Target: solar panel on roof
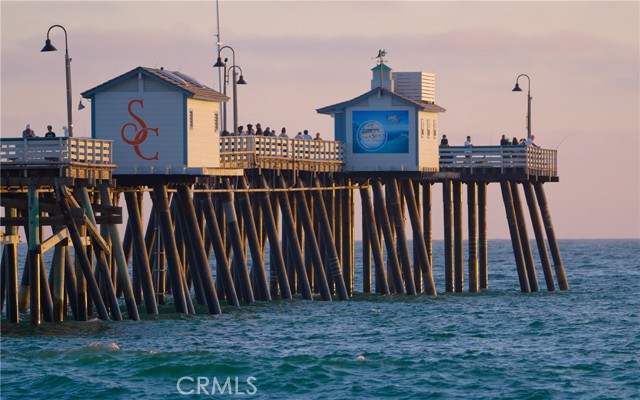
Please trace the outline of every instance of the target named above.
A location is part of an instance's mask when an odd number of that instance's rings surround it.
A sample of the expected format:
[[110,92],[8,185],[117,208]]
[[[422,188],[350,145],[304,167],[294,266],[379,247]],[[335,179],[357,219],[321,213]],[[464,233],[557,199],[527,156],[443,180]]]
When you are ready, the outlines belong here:
[[183,73],[179,71],[174,71],[173,74],[194,85],[200,87],[205,87],[201,83],[194,78],[190,77],[190,76]]
[[187,85],[187,82],[178,76],[171,72],[166,70],[160,69],[155,71],[166,77],[182,85]]

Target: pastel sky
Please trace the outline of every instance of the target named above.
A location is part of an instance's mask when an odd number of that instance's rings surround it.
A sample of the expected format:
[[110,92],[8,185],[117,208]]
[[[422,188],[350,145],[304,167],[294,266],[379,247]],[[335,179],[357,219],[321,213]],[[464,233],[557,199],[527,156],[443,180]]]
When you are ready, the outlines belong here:
[[[378,49],[386,49],[388,65],[395,71],[423,71],[436,73],[436,103],[448,110],[440,118],[440,129],[453,144],[461,144],[469,134],[476,144],[497,144],[501,135],[526,137],[526,93],[511,93],[516,77],[523,72],[530,76],[533,100],[532,125],[539,146],[559,149],[560,183],[545,185],[557,234],[561,238],[640,238],[640,2],[433,2],[223,1],[219,2],[221,42],[234,48],[248,85],[240,87],[238,98],[240,124],[261,122],[263,126],[286,127],[290,133],[305,129],[332,137],[333,119],[316,113],[315,109],[356,97],[370,89],[371,72]],[[81,93],[138,66],[178,69],[219,90],[217,69],[211,68],[216,59],[216,1],[115,1],[107,2],[85,1],[1,1],[0,6],[1,30],[1,137],[18,137],[28,121],[40,137],[50,123],[58,133],[66,122],[64,67],[64,32],[55,28],[50,36],[59,53],[41,53],[48,27],[59,23],[67,28],[72,70],[75,136],[90,136],[90,111],[75,111]],[[508,238],[508,230],[498,185],[489,189],[489,237]],[[434,190],[434,238],[442,238],[441,190],[438,184]]]

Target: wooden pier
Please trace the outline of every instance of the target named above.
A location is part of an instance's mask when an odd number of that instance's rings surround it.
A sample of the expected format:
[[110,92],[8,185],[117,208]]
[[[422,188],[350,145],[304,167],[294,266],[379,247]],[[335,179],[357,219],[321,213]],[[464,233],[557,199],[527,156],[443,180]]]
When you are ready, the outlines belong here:
[[[355,292],[354,225],[363,225],[362,291],[382,294],[437,295],[433,270],[444,269],[446,292],[477,292],[489,288],[489,255],[487,249],[487,189],[492,184],[500,187],[511,238],[517,275],[522,293],[540,290],[526,227],[525,204],[533,227],[546,290],[569,290],[546,199],[544,184],[558,181],[557,151],[520,146],[441,147],[439,171],[349,172],[344,169],[345,143],[268,137],[247,136],[220,138],[220,166],[195,173],[174,170],[114,175],[111,141],[79,138],[0,139],[2,227],[1,304],[8,322],[17,323],[28,309],[30,323],[59,322],[66,318],[82,321],[95,316],[104,320],[139,319],[139,313],[157,314],[159,306],[169,302],[177,313],[194,313],[200,304],[211,314],[221,314],[223,304],[241,308],[255,302],[299,297],[305,300],[347,301]],[[438,184],[443,192],[445,265],[432,265],[432,192]],[[19,272],[17,245],[21,238],[29,245],[22,276]],[[462,231],[466,213],[468,233],[468,259],[465,267]],[[356,192],[362,205],[362,216],[353,214]],[[46,267],[42,254],[53,250],[52,264]],[[466,189],[466,212],[461,198]],[[122,219],[125,206],[129,217]]]

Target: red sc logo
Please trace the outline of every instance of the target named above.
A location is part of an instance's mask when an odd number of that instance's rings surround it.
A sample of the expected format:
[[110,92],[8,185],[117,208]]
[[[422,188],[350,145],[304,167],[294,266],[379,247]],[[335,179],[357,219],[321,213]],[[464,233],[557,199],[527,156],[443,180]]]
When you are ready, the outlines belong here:
[[[132,111],[132,105],[135,103],[139,103],[142,109],[144,108],[143,99],[134,99],[129,102],[128,107],[128,111],[132,118],[138,122],[140,126],[140,130],[135,123],[131,122],[125,124],[121,129],[121,136],[124,142],[133,146],[136,154],[141,158],[145,160],[158,160],[158,152],[156,151],[155,155],[151,157],[145,157],[141,152],[139,146],[140,144],[144,143],[147,138],[148,132],[151,131],[157,136],[159,137],[158,128],[148,128],[143,120]],[[129,126],[133,127],[135,135],[134,140],[129,140],[125,135],[125,131]]]

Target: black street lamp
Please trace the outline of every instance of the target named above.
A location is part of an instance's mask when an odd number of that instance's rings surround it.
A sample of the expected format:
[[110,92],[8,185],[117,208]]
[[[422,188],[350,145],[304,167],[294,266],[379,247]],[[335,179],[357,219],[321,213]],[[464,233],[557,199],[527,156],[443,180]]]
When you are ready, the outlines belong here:
[[[237,134],[238,122],[237,92],[237,84],[246,84],[246,82],[243,78],[242,70],[235,62],[235,52],[233,48],[229,46],[222,46],[218,52],[217,62],[213,66],[217,68],[224,67],[224,93],[226,96],[226,86],[228,83],[228,72],[233,71],[233,118],[234,126],[233,135]],[[223,62],[220,56],[221,51],[226,48],[232,51],[232,61],[233,65],[227,69],[227,58]],[[223,129],[226,130],[226,104],[223,105],[224,111],[224,116]],[[237,78],[236,69],[240,69],[240,79]]]
[[73,137],[72,107],[72,100],[71,96],[72,91],[71,86],[71,73],[70,68],[71,58],[69,57],[68,48],[67,31],[63,26],[59,25],[53,25],[48,29],[47,34],[47,38],[44,46],[40,52],[46,52],[57,51],[57,49],[51,44],[51,40],[49,38],[49,34],[52,28],[57,27],[61,28],[64,32],[65,36],[65,56],[66,78],[66,88],[67,104],[68,136]]
[[522,90],[519,86],[518,82],[519,78],[523,76],[527,78],[528,82],[527,105],[528,103],[527,114],[527,138],[530,139],[531,137],[531,104],[532,98],[530,92],[530,79],[528,75],[524,74],[521,74],[517,77],[515,86],[512,90],[512,91],[517,92],[523,91]]

